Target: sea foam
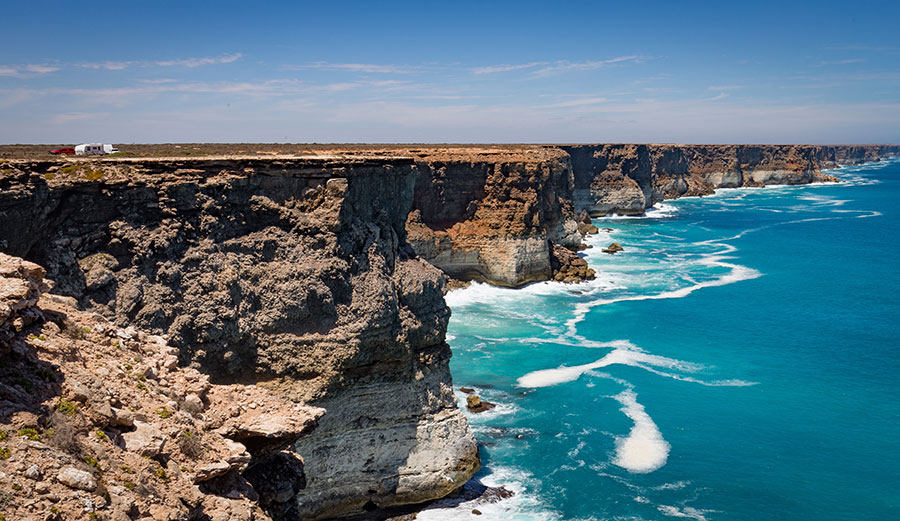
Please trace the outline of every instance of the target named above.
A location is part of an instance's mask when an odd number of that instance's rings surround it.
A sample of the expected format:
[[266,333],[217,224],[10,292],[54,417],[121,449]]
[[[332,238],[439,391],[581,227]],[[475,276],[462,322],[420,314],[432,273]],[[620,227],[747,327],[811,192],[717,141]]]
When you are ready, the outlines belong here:
[[616,440],[616,454],[613,463],[633,473],[647,473],[655,471],[665,465],[671,447],[665,440],[652,418],[646,413],[644,408],[636,399],[637,395],[631,390],[626,390],[613,397],[622,404],[621,410],[633,421],[634,425],[628,435]]

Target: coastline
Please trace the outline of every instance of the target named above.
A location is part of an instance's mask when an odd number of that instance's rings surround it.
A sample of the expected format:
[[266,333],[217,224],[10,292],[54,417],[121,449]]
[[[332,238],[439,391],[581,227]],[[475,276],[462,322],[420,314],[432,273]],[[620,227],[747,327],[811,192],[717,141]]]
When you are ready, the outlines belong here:
[[[605,450],[595,450],[588,456],[579,455],[574,449],[581,445],[590,435],[584,434],[584,439],[574,434],[587,432],[588,427],[612,432],[602,436],[598,434],[595,440],[619,437],[627,440],[629,430],[627,426],[620,425],[612,412],[606,413],[612,417],[604,416],[600,426],[593,426],[591,409],[586,408],[582,413],[584,422],[577,422],[569,416],[576,414],[572,410],[583,400],[593,403],[597,400],[589,400],[588,396],[595,396],[594,387],[616,387],[610,382],[617,378],[630,382],[635,386],[644,385],[638,391],[637,402],[647,408],[646,412],[658,425],[658,431],[662,432],[663,440],[672,445],[672,457],[680,458],[670,465],[676,465],[679,470],[685,463],[685,454],[678,455],[680,450],[684,452],[685,448],[669,437],[676,435],[676,429],[688,429],[687,425],[673,420],[673,413],[661,409],[660,402],[667,402],[653,395],[668,391],[649,392],[648,383],[650,377],[638,379],[634,374],[643,374],[641,365],[625,362],[616,369],[605,367],[594,362],[584,367],[592,371],[583,372],[577,366],[583,359],[588,361],[601,358],[602,354],[596,355],[589,354],[590,349],[602,348],[600,340],[607,337],[595,337],[582,330],[560,332],[558,326],[561,322],[557,315],[561,316],[566,313],[555,311],[560,308],[570,310],[571,304],[564,304],[568,298],[575,302],[582,299],[591,300],[598,298],[597,292],[590,294],[588,288],[593,286],[598,287],[605,282],[599,280],[568,286],[546,283],[542,284],[538,283],[526,286],[520,296],[516,299],[515,292],[521,290],[509,290],[501,288],[493,288],[481,284],[450,294],[447,299],[454,311],[465,313],[464,317],[451,321],[450,332],[458,337],[453,343],[457,358],[463,357],[452,369],[459,385],[476,388],[479,382],[495,384],[494,396],[488,398],[498,403],[520,408],[521,421],[495,419],[486,423],[493,430],[474,429],[479,441],[485,440],[492,445],[493,457],[488,459],[485,469],[489,472],[492,465],[515,468],[540,475],[540,481],[524,492],[533,499],[540,498],[539,505],[552,508],[558,506],[561,497],[566,495],[546,489],[554,487],[549,482],[558,486],[565,482],[561,476],[559,480],[550,476],[546,464],[538,466],[529,466],[528,459],[522,456],[520,448],[531,443],[530,450],[535,451],[553,450],[554,443],[552,434],[555,426],[564,419],[573,423],[571,432],[565,432],[570,439],[568,447],[576,454],[572,459],[574,463],[566,458],[566,454],[558,449],[551,458],[555,466],[572,466],[565,471],[568,480],[587,479],[582,475],[579,479],[578,461],[590,463],[592,458],[600,461],[590,468],[596,471],[604,479],[618,479],[628,483],[623,489],[622,494],[616,501],[631,501],[642,508],[658,508],[655,515],[662,516],[691,517],[697,519],[714,517],[710,512],[716,512],[724,518],[730,518],[728,510],[717,509],[702,502],[698,504],[666,503],[660,490],[654,490],[653,487],[666,487],[665,491],[676,490],[674,485],[679,479],[689,481],[679,486],[687,490],[684,495],[691,497],[695,494],[699,494],[703,487],[713,487],[712,483],[690,483],[690,478],[682,477],[672,477],[672,472],[656,470],[663,478],[644,480],[638,477],[639,473],[632,472],[626,469],[622,472],[616,473],[609,470],[609,466],[619,466],[610,454],[615,455],[615,444]],[[809,195],[815,197],[797,196],[792,185],[774,185],[763,190],[751,188],[732,190],[728,189],[720,192],[716,199],[732,199],[743,202],[743,197],[735,197],[746,191],[748,196],[745,208],[752,212],[752,201],[759,197],[774,201],[781,199],[799,200],[783,210],[800,211],[793,207],[799,203],[812,212],[818,212],[822,215],[802,215],[798,218],[778,217],[779,214],[768,214],[772,217],[759,225],[767,229],[787,224],[798,224],[809,221],[832,220],[843,222],[853,222],[859,217],[870,216],[864,203],[861,210],[855,206],[850,214],[846,208],[840,208],[849,197],[842,197],[840,193],[844,187],[850,188],[867,186],[880,182],[874,177],[850,175],[847,183],[838,184],[826,183],[813,188]],[[699,363],[703,365],[691,371],[680,372],[664,366],[650,367],[659,371],[677,376],[676,380],[686,386],[699,383],[693,380],[704,380],[704,391],[693,391],[697,393],[706,392],[706,388],[719,388],[724,390],[711,391],[711,396],[722,395],[725,389],[735,389],[735,393],[744,388],[752,388],[756,389],[748,396],[767,396],[774,384],[767,379],[758,379],[758,375],[749,377],[743,374],[714,371],[715,377],[702,375],[713,370],[710,366],[723,363],[716,355],[725,346],[709,346],[712,351],[701,357],[699,348],[691,350],[693,357],[675,354],[679,359]],[[560,384],[564,380],[555,379],[553,390],[544,391],[545,399],[538,401],[537,392],[528,390],[533,388],[541,389],[530,384],[523,392],[512,383],[525,374],[536,380],[541,371],[572,370],[577,369],[582,378],[577,385],[567,378],[564,385]],[[515,440],[510,437],[495,437],[487,432],[498,432],[502,429],[524,428],[528,426],[537,431],[532,435],[543,436],[543,445],[537,445],[533,442]],[[708,292],[705,290],[685,299],[658,301],[652,305],[655,310],[666,309],[693,301],[700,297],[701,302],[715,302],[714,295],[718,293],[721,300],[724,292]],[[660,352],[666,344],[665,340],[659,339],[661,344],[651,345],[640,343],[641,347],[648,348],[648,356],[673,356],[671,348],[667,351]],[[704,218],[699,216],[704,208],[700,201],[704,198],[684,198],[684,203],[689,203],[693,213],[693,220],[698,221]],[[610,313],[609,320],[627,320],[622,313],[635,314],[638,308],[632,302],[626,307],[618,306],[626,310],[615,314],[612,307],[604,313]],[[745,242],[743,248],[737,241],[738,237],[727,234],[727,226],[719,241],[741,249],[746,254],[747,247]],[[670,220],[666,219],[656,220],[651,217],[643,217],[654,223],[648,223],[646,229],[661,233],[667,233],[658,229],[668,222],[675,223],[678,219]],[[747,234],[745,228],[748,222],[746,218],[752,218],[749,212],[743,222],[743,227],[734,232],[741,238],[760,237],[763,234]],[[708,250],[709,255],[736,255],[727,248],[713,248]],[[768,269],[764,269],[764,276],[757,279],[750,286],[756,285],[759,281],[776,276]],[[722,303],[724,309],[741,308],[733,303],[729,303],[726,296]],[[814,195],[819,188],[831,189],[828,197]],[[871,168],[892,167],[895,162],[883,161],[882,165],[872,164]],[[702,431],[705,424],[691,423],[689,430]],[[535,315],[531,323],[525,323],[518,315],[524,316],[531,313]],[[608,225],[615,227],[609,220],[594,220],[594,224],[598,226]],[[498,330],[495,334],[485,333],[488,321]],[[736,260],[731,262],[760,268],[742,259],[743,255]],[[522,332],[512,333],[514,324],[521,320]],[[727,209],[730,207],[717,201],[711,209]],[[698,336],[702,335],[705,330],[702,323],[698,322],[696,326]],[[623,410],[624,416],[634,420],[634,429],[638,428],[639,421]],[[603,391],[598,395],[610,397],[617,395],[616,391]],[[603,275],[603,266],[592,263],[591,267]],[[791,432],[804,430],[804,426],[787,426]],[[522,516],[521,519],[543,519],[540,515],[532,513],[534,517]],[[645,227],[632,228],[630,235],[641,232]],[[797,191],[803,194],[808,185],[796,186]],[[538,357],[542,358],[546,357],[547,361],[536,363],[530,360]],[[567,386],[573,388],[572,396],[566,399]],[[702,451],[702,447],[693,447],[692,457],[697,457],[697,449]],[[784,346],[785,356],[789,356],[791,346]],[[748,293],[748,286],[742,286],[741,296]],[[856,165],[852,168],[870,169],[868,165]],[[559,335],[569,339],[568,343],[556,339]],[[755,346],[758,341],[747,339],[749,346]],[[681,399],[692,396],[686,392],[678,395]],[[496,374],[492,380],[487,380],[483,375]],[[606,348],[614,351],[618,348],[608,343]],[[536,349],[540,344],[552,349],[542,350]],[[764,245],[767,241],[753,243],[758,248]],[[518,367],[518,370],[504,371],[506,367]],[[704,460],[709,466],[716,462],[714,453],[712,462]],[[640,255],[647,256],[651,250],[643,250]],[[682,432],[674,440],[681,439],[682,444],[684,436]],[[718,310],[712,309],[705,311],[715,315]],[[633,347],[628,350],[640,352],[640,348]],[[653,290],[653,295],[667,290]],[[714,277],[720,272],[713,272],[707,276]],[[583,512],[580,517],[571,517],[575,519],[585,519]],[[781,208],[780,204],[773,204],[771,208]],[[538,402],[546,408],[536,409]],[[534,298],[534,295],[544,295],[543,299]],[[624,257],[616,263],[622,263],[628,260]],[[538,344],[537,336],[541,335],[542,343]],[[684,313],[675,313],[679,318],[683,318]],[[522,367],[513,366],[515,359]],[[628,491],[634,491],[631,497],[626,496]],[[600,257],[604,259],[619,259],[616,257]],[[610,338],[633,338],[631,337],[613,336]],[[592,482],[592,486],[599,487],[600,483]],[[671,256],[676,257],[679,252],[673,251]],[[758,251],[754,254],[758,260],[760,255]],[[708,320],[705,314],[699,320]],[[485,364],[485,368],[477,368],[480,364]],[[641,418],[632,408],[635,417]],[[547,380],[541,385],[547,385],[551,380]],[[669,479],[659,485],[661,479]],[[674,245],[679,243],[670,242],[666,244]],[[623,328],[611,327],[616,331]],[[646,238],[646,244],[653,243]],[[560,518],[569,519],[565,514]],[[798,331],[803,331],[803,327],[798,327]],[[748,466],[752,467],[752,462],[747,462]],[[588,250],[593,256],[596,252]],[[623,243],[627,251],[628,244]],[[725,253],[716,253],[720,249]],[[550,287],[555,287],[556,291],[552,291]],[[581,453],[587,452],[587,446]],[[732,425],[736,420],[726,424]],[[562,350],[562,346],[570,346]],[[569,354],[573,358],[569,362]],[[656,371],[648,371],[651,375]],[[608,441],[603,447],[610,445]],[[721,228],[712,227],[717,231]],[[639,292],[646,290],[634,289]],[[700,314],[705,310],[698,310]],[[482,291],[484,295],[478,296]],[[642,295],[641,300],[646,301]],[[733,370],[732,365],[727,366]],[[536,370],[538,374],[532,375]],[[651,432],[652,428],[645,431]]]
[[[117,159],[66,161],[9,161],[2,163],[0,213],[9,226],[0,237],[0,250],[42,264],[56,284],[55,293],[76,299],[78,305],[123,328],[130,326],[164,338],[177,354],[178,364],[201,371],[217,385],[238,382],[256,385],[291,401],[326,407],[316,429],[300,438],[294,448],[304,457],[305,486],[267,513],[275,518],[351,515],[365,508],[414,503],[441,497],[466,482],[479,468],[478,452],[468,424],[457,406],[449,370],[450,347],[445,336],[449,311],[443,298],[444,276],[428,263],[428,254],[416,253],[409,218],[427,202],[448,210],[443,216],[421,216],[418,224],[446,234],[452,242],[439,244],[451,257],[462,254],[468,266],[493,265],[509,287],[553,277],[549,253],[552,243],[575,249],[583,242],[574,203],[575,169],[560,151],[528,146],[522,155],[485,148],[460,151],[435,149],[410,155],[330,155],[321,157],[232,159]],[[41,320],[16,331],[19,339],[41,334]],[[383,403],[394,403],[394,415],[372,415]],[[436,178],[441,187],[426,197],[422,184]],[[619,190],[619,181],[597,184],[594,191]],[[430,464],[450,446],[454,454]],[[798,170],[799,179],[811,180],[805,167]],[[654,178],[637,175],[651,190]],[[266,301],[262,289],[279,297]],[[248,470],[227,466],[237,476]],[[454,176],[444,175],[449,167],[459,169]],[[497,236],[509,239],[497,249]],[[315,290],[298,291],[297,283]]]

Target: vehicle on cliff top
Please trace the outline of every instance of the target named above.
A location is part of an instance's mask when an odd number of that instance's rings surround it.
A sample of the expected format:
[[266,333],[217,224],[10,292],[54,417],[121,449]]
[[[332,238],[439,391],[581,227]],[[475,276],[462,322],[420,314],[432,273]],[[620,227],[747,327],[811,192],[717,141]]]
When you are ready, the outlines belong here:
[[75,147],[75,155],[99,155],[110,154],[119,152],[119,150],[110,144],[94,143],[89,144],[80,144]]
[[67,148],[63,147],[65,148],[60,148],[49,151],[51,152],[49,153],[57,155],[64,154],[75,154],[76,152],[74,148]]

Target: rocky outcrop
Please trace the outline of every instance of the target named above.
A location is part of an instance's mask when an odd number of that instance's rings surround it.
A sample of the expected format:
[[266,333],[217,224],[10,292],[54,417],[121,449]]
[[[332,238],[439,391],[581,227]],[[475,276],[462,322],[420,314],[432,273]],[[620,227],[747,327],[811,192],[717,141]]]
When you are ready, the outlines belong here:
[[[6,163],[0,182],[0,249],[43,264],[60,293],[74,297],[82,307],[95,311],[121,327],[132,326],[165,336],[177,355],[176,363],[208,374],[214,384],[252,383],[295,401],[310,403],[327,409],[314,433],[301,439],[294,448],[304,458],[305,486],[288,505],[278,501],[280,516],[309,519],[355,512],[370,503],[379,506],[419,502],[443,496],[464,483],[480,467],[476,445],[453,395],[448,367],[450,350],[444,339],[449,311],[442,298],[444,276],[417,257],[406,241],[405,223],[413,200],[416,168],[411,158],[385,158],[88,161]],[[274,430],[256,426],[254,435],[238,429],[227,433],[249,447],[283,439]],[[218,468],[209,467],[204,476],[218,478]]]
[[[130,327],[121,329],[97,314],[77,310],[74,298],[44,294],[43,269],[22,259],[1,255],[0,272],[24,277],[32,287],[27,304],[17,309],[30,312],[36,319],[16,329],[7,341],[0,376],[0,470],[9,485],[0,509],[7,519],[107,519],[119,521],[142,518],[174,519],[268,520],[271,506],[263,503],[245,475],[260,467],[269,467],[273,452],[285,448],[313,429],[323,410],[289,402],[272,391],[247,384],[212,385],[206,374],[170,363],[176,350],[161,337]],[[273,443],[257,444],[254,439],[276,431]],[[295,481],[303,479],[302,459],[294,467]]]
[[41,266],[19,258],[0,253],[0,347],[7,346],[14,334],[33,322],[41,316],[34,307],[43,292],[49,290],[49,285],[44,281],[45,271]]
[[536,147],[522,147],[517,149],[488,149],[416,150],[418,173],[415,190],[414,208],[407,222],[410,243],[420,256],[456,279],[485,281],[504,286],[517,286],[536,280],[546,280],[552,276],[551,251],[553,244],[576,248],[583,238],[578,231],[571,197],[573,182],[572,171],[566,154],[559,150]]
[[559,147],[570,154],[574,177],[573,199],[576,211],[587,210],[593,217],[612,213],[635,216],[659,201],[685,196],[708,195],[718,188],[780,184],[803,184],[836,180],[821,170],[842,165],[878,160],[883,157],[900,154],[900,147],[891,145],[829,146],[790,145],[654,145],[617,144],[613,145],[576,145]]

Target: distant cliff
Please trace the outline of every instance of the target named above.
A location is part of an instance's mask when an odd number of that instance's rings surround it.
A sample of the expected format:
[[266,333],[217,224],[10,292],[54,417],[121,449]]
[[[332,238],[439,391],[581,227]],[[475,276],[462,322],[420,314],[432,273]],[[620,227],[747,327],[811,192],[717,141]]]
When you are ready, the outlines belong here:
[[709,194],[718,188],[780,184],[802,184],[837,180],[821,170],[870,161],[900,153],[900,147],[891,145],[827,146],[783,145],[650,145],[614,144],[610,145],[576,145],[559,147],[570,153],[575,182],[573,197],[576,210],[585,209],[594,217],[612,213],[627,215],[641,214],[654,203],[683,196]]
[[463,149],[417,149],[409,152],[417,158],[418,175],[413,210],[407,224],[411,244],[419,255],[454,278],[485,281],[510,287],[553,277],[551,253],[562,247],[577,249],[582,239],[577,218],[583,211],[594,217],[608,214],[639,215],[655,203],[676,197],[711,194],[716,188],[781,184],[801,184],[838,180],[821,170],[845,164],[856,164],[900,153],[900,145],[820,146],[794,145],[685,145],[599,144],[589,145],[470,147]]

